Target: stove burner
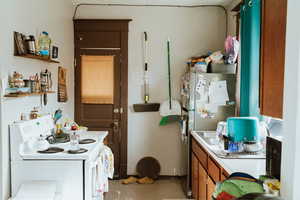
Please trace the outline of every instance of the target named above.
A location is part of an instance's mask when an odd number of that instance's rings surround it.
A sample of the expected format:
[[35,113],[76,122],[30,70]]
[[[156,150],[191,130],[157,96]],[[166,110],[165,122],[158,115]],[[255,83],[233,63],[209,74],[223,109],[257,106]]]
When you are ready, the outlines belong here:
[[79,154],[87,152],[89,150],[82,148],[78,149],[80,150],[68,150],[68,153],[71,154]]
[[56,143],[65,143],[70,142],[70,135],[68,134],[63,133],[59,135],[56,135],[55,137]]
[[47,149],[46,150],[38,151],[38,153],[45,154],[50,154],[62,152],[64,151],[64,149],[57,147],[51,147]]
[[79,141],[79,144],[89,144],[94,143],[97,141],[93,139],[83,139]]
[[46,138],[47,141],[51,144],[61,143],[65,143],[70,142],[70,138],[69,134],[61,133],[63,134],[57,135],[51,135]]

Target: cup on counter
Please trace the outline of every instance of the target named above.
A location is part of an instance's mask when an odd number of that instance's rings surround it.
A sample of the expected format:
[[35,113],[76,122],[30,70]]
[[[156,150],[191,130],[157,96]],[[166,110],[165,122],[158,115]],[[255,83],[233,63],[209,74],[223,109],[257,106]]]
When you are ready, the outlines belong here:
[[70,150],[74,151],[78,151],[80,149],[79,142],[80,138],[79,133],[78,135],[75,131],[71,133],[70,138]]

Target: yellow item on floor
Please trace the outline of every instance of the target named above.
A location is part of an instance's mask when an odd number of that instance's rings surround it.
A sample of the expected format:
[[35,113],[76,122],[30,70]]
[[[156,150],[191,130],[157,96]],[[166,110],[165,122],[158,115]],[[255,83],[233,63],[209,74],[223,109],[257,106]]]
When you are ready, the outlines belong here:
[[154,180],[148,177],[145,177],[140,179],[137,181],[139,184],[153,184],[154,182]]
[[120,182],[123,184],[130,184],[135,183],[139,180],[135,177],[132,176],[126,179],[124,179]]

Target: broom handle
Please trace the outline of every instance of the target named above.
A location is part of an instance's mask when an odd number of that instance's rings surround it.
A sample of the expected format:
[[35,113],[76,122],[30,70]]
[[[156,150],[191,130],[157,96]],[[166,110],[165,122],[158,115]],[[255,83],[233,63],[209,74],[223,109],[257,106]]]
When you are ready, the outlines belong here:
[[169,107],[171,111],[172,107],[172,103],[171,98],[172,98],[171,87],[171,74],[170,70],[171,72],[170,67],[170,41],[168,38],[167,44],[168,60],[168,77],[169,93]]
[[144,32],[144,62],[145,60],[144,69],[144,100],[146,104],[148,103],[150,98],[149,91],[148,73],[148,37],[147,32]]

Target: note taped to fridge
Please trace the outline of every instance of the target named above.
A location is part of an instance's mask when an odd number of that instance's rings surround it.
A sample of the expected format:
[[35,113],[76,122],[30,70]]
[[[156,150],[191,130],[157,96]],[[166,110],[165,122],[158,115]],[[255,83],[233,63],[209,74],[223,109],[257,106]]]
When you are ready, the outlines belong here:
[[213,81],[210,83],[209,90],[209,103],[212,104],[222,105],[226,105],[226,102],[229,101],[229,97],[227,87],[227,83],[224,79],[223,81]]
[[197,113],[199,113],[201,118],[214,118],[216,113],[218,112],[218,106],[220,105],[214,104],[209,104],[209,103],[198,100],[196,100],[196,109]]

